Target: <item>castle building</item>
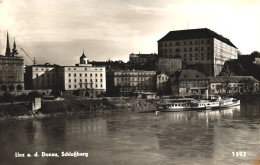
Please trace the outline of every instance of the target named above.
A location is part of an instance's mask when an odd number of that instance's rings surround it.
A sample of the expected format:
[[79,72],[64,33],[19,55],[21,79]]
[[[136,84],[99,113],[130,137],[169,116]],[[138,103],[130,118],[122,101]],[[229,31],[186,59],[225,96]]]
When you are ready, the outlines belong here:
[[201,29],[194,29],[175,31],[171,31],[158,41],[158,53],[160,57],[167,58],[181,58],[183,63],[186,67],[190,67],[198,70],[204,72],[208,76],[217,76],[220,72],[224,65],[225,61],[232,59],[237,59],[237,47],[228,39],[206,28]]
[[23,70],[24,60],[22,56],[18,56],[18,52],[16,48],[16,44],[14,40],[14,42],[12,51],[11,52],[9,41],[9,36],[7,31],[7,41],[5,55],[0,55],[0,88],[1,92],[11,91],[10,92],[16,91],[20,91],[24,90],[24,79]]

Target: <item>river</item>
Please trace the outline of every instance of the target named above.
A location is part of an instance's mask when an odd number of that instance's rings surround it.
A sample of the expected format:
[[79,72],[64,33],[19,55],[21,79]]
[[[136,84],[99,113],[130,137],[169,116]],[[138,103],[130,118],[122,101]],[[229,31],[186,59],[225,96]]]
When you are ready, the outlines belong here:
[[[231,164],[253,165],[260,157],[260,104],[259,99],[253,99],[249,101],[241,100],[241,106],[229,108],[230,109],[211,111],[159,113],[139,113],[123,112],[86,115],[70,117],[64,117],[37,119],[32,119],[16,121],[0,121],[0,164],[7,165],[23,164],[42,165],[60,164],[67,165],[77,164],[114,165],[131,165],[135,164],[146,165],[188,164],[197,165],[204,164],[208,165]],[[88,153],[88,157],[62,157],[60,152],[72,152],[77,151],[83,153]],[[33,157],[35,152],[58,153],[60,157]],[[27,156],[28,152],[32,157],[15,157],[16,152]]]

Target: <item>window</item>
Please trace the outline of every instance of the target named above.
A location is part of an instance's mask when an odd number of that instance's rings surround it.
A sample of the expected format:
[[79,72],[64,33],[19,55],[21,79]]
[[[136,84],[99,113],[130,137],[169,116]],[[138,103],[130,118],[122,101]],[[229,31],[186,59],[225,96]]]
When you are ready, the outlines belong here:
[[101,86],[100,84],[101,88],[103,87],[102,83]]
[[176,42],[176,46],[180,46],[180,42]]
[[87,74],[85,74],[85,77],[87,77]]
[[77,85],[74,85],[74,88],[77,88]]
[[94,75],[97,77],[97,74]]
[[92,77],[92,74],[90,74],[90,77]]
[[190,51],[192,51],[192,48],[190,48]]
[[77,82],[76,78],[75,80],[74,78],[74,82]]
[[95,79],[95,82],[97,82],[97,79]]
[[69,88],[71,88],[71,85],[69,85]]
[[68,74],[69,77],[71,77],[71,74]]
[[201,51],[204,51],[204,47],[201,47]]
[[[100,79],[100,82],[102,82],[102,79]],[[134,79],[134,78],[133,77],[133,79]]]
[[76,77],[76,74],[74,74],[74,77]]
[[69,79],[69,82],[71,82],[71,79]]
[[190,41],[190,45],[192,45],[192,41]]
[[180,52],[180,49],[176,49],[176,52]]
[[101,72],[100,77],[102,77],[102,73]]
[[80,72],[80,77],[82,77],[82,74]]
[[80,82],[82,82],[82,79],[80,79]]
[[87,79],[85,79],[85,82],[87,82]]

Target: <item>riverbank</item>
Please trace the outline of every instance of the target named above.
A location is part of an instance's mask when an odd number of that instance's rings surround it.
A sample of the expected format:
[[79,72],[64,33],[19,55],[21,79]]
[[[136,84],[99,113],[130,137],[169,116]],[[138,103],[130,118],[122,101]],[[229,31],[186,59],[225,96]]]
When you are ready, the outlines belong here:
[[0,120],[8,119],[13,120],[31,118],[53,117],[65,115],[76,115],[94,113],[120,112],[126,111],[139,112],[146,112],[156,110],[156,104],[157,100],[151,100],[129,99],[110,99],[112,100],[104,99],[94,99],[70,100],[66,99],[68,100],[57,102],[50,102],[42,103],[41,109],[35,111],[31,111],[29,104],[9,105],[0,105]]

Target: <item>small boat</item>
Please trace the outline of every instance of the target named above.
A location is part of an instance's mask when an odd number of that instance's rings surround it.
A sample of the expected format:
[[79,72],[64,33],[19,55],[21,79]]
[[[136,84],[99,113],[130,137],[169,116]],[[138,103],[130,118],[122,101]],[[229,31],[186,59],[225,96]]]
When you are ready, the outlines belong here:
[[219,104],[219,108],[225,108],[235,106],[240,105],[240,100],[233,98],[222,98],[219,100],[220,106]]

